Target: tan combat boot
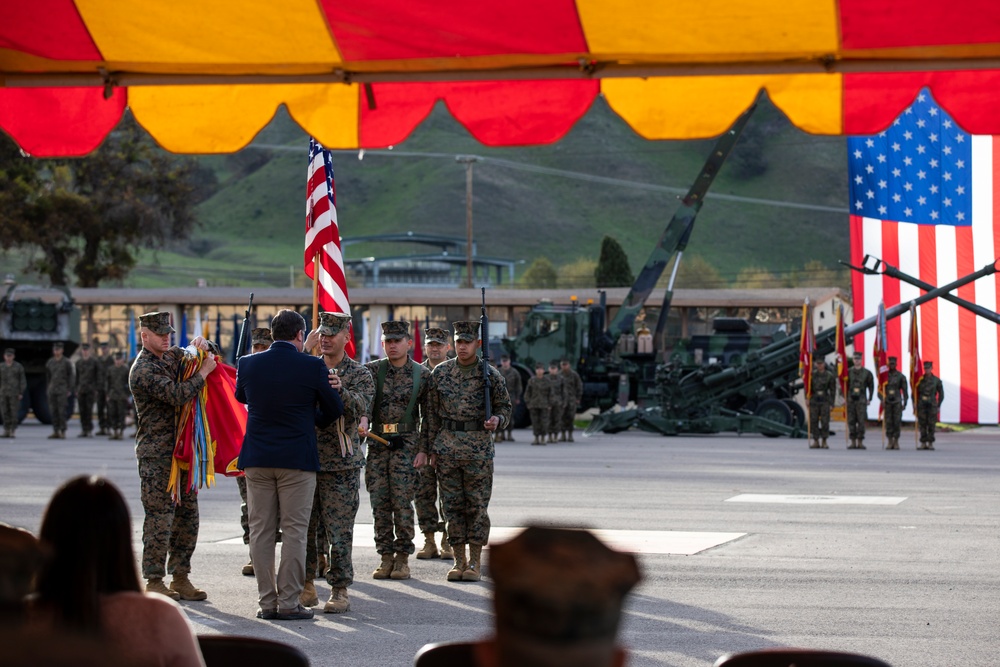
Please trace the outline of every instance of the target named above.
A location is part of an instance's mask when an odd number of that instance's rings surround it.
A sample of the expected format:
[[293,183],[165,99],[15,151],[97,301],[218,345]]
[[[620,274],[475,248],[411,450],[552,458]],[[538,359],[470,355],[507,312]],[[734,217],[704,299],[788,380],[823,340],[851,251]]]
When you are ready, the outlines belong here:
[[862,439],[858,439],[857,442],[856,448],[858,449],[862,449],[862,450],[866,449]]
[[422,560],[431,559],[435,559],[439,557],[439,552],[435,543],[434,532],[431,531],[423,533],[425,539],[425,543],[419,552],[416,553],[416,558]]
[[464,572],[468,566],[465,550],[465,545],[461,544],[453,547],[454,553],[454,566],[447,574],[447,581],[462,581]]
[[812,449],[820,448],[820,445],[818,440],[814,440],[809,446],[809,448],[814,448]]
[[856,439],[852,438],[850,440],[850,445],[849,443],[848,449],[856,449],[856,443],[857,443]]
[[827,438],[822,438],[820,447],[824,449],[828,449]]
[[390,576],[393,568],[394,560],[392,554],[382,554],[380,566],[373,572],[373,578],[379,580],[388,579]]
[[245,576],[255,576],[253,563],[251,559],[247,564],[242,567],[242,574]]
[[333,588],[329,599],[324,606],[324,613],[343,613],[349,611],[350,607],[349,600],[346,588]]
[[481,577],[481,569],[482,545],[470,544],[470,555],[467,568],[462,574],[462,581],[480,581]]
[[453,560],[454,556],[454,551],[448,539],[448,534],[447,529],[443,530],[440,545],[440,555],[441,559],[449,560]]
[[506,436],[506,440],[510,442],[515,442],[515,439],[513,435],[513,431],[512,430],[508,430]]
[[304,585],[299,597],[300,604],[301,604],[305,607],[313,607],[318,605],[319,603],[318,595],[314,584],[312,580],[307,580]]
[[181,600],[194,601],[203,601],[207,599],[207,593],[204,591],[195,587],[190,581],[187,574],[175,573],[170,584],[170,588],[178,593]]
[[495,442],[503,442],[504,440],[504,432],[502,431],[496,431],[495,434]]
[[390,578],[394,580],[404,580],[410,578],[410,569],[408,563],[408,554],[404,553],[396,553],[394,559]]
[[163,582],[162,578],[152,578],[147,581],[145,589],[146,593],[157,593],[170,598],[176,601],[180,599],[180,594],[166,586]]
[[568,431],[567,440],[569,442],[575,442],[573,436],[573,431],[572,429]]

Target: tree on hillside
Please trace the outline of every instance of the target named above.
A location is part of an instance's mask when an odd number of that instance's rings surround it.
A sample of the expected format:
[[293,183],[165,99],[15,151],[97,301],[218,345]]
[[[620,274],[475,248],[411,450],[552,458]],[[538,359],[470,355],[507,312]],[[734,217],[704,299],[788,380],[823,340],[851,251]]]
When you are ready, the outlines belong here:
[[814,259],[806,262],[803,269],[795,274],[795,286],[832,287],[847,287],[850,283],[849,276],[846,270],[830,269],[819,260]]
[[525,271],[521,278],[521,283],[525,288],[534,289],[552,289],[557,287],[558,277],[557,273],[550,260],[545,257],[539,257],[533,261]]
[[755,289],[778,288],[786,286],[782,280],[770,272],[766,269],[759,267],[746,267],[739,272],[734,282],[734,287],[741,289]]
[[635,278],[630,268],[627,255],[618,242],[609,236],[605,236],[602,241],[600,255],[594,274],[597,288],[630,287],[634,282]]
[[9,138],[0,136],[0,247],[30,250],[24,269],[46,275],[53,285],[69,285],[69,273],[75,274],[78,286],[95,288],[103,280],[122,280],[134,266],[139,249],[162,247],[170,242],[187,238],[195,225],[193,213],[196,165],[192,158],[178,158],[160,150],[128,115],[99,148],[87,157],[69,160],[43,160],[24,157]]
[[595,280],[595,270],[598,263],[594,260],[585,258],[580,258],[572,263],[562,266],[559,272],[561,279],[561,283],[564,287],[575,288],[591,288],[596,287]]
[[[727,282],[720,272],[703,257],[699,255],[689,256],[685,255],[680,263],[675,284],[675,289],[683,288],[690,289],[719,289],[727,287]],[[657,285],[667,287],[672,266],[668,266]]]

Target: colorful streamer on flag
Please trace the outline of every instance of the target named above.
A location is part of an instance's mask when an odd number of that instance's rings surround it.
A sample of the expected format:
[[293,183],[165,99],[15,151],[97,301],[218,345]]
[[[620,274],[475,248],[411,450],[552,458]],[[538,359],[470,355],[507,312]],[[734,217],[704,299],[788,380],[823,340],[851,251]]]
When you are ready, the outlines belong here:
[[802,378],[806,399],[810,400],[812,391],[811,380],[813,361],[813,351],[815,347],[815,340],[809,303],[808,299],[803,303],[799,356],[799,373]]
[[[320,311],[351,314],[337,217],[335,184],[331,153],[314,139],[310,137],[307,185],[305,234],[304,271],[316,287]],[[355,357],[353,331],[345,349],[349,357]]]

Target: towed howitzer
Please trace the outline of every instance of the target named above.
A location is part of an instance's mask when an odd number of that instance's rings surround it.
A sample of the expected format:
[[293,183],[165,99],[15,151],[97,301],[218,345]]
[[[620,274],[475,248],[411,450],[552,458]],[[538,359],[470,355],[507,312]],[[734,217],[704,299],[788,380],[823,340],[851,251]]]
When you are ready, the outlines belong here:
[[[798,372],[800,336],[792,334],[748,354],[742,364],[726,367],[717,363],[693,369],[675,364],[667,364],[657,369],[658,405],[644,410],[608,411],[595,417],[587,432],[619,432],[632,426],[670,436],[682,433],[757,432],[770,436],[806,437],[804,414],[793,398],[801,385]],[[997,261],[944,286],[932,289],[918,298],[894,306],[886,311],[886,319],[898,317],[914,306],[927,302],[980,278],[997,272]],[[814,353],[821,357],[834,352],[836,328],[829,328],[817,334]],[[874,326],[877,319],[873,316],[845,328],[845,339],[849,341],[853,336]]]

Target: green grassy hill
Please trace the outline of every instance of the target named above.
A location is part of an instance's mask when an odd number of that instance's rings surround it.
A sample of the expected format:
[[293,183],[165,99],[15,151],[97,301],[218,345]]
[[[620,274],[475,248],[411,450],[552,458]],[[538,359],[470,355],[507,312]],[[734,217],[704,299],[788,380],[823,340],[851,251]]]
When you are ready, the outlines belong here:
[[[633,270],[640,268],[677,206],[677,194],[640,188],[644,185],[688,189],[715,142],[652,142],[641,139],[599,99],[590,111],[560,143],[540,147],[492,149],[481,146],[439,106],[406,142],[389,151],[369,152],[360,160],[356,152],[338,152],[334,160],[341,232],[344,237],[410,231],[465,237],[465,167],[454,160],[456,155],[472,154],[487,158],[474,166],[474,229],[480,255],[525,261],[521,269],[543,255],[559,268],[582,259],[596,261],[603,235],[614,236],[628,253]],[[848,215],[713,198],[720,194],[840,208],[847,208],[846,142],[841,137],[811,137],[796,129],[766,101],[752,119],[739,146],[716,180],[698,219],[686,257],[698,256],[716,269],[724,282],[732,282],[742,268],[761,267],[785,281],[794,273],[802,279],[802,267],[811,260],[831,269],[849,254]],[[210,285],[304,285],[302,258],[307,137],[282,112],[241,155],[200,157],[219,176],[218,192],[196,208],[200,226],[191,240],[164,251],[145,253],[127,286],[194,285],[200,277]],[[358,244],[347,249],[347,257],[431,252],[428,247]],[[630,181],[635,187],[589,181],[586,175]],[[539,173],[538,167],[577,173],[580,177]]]

